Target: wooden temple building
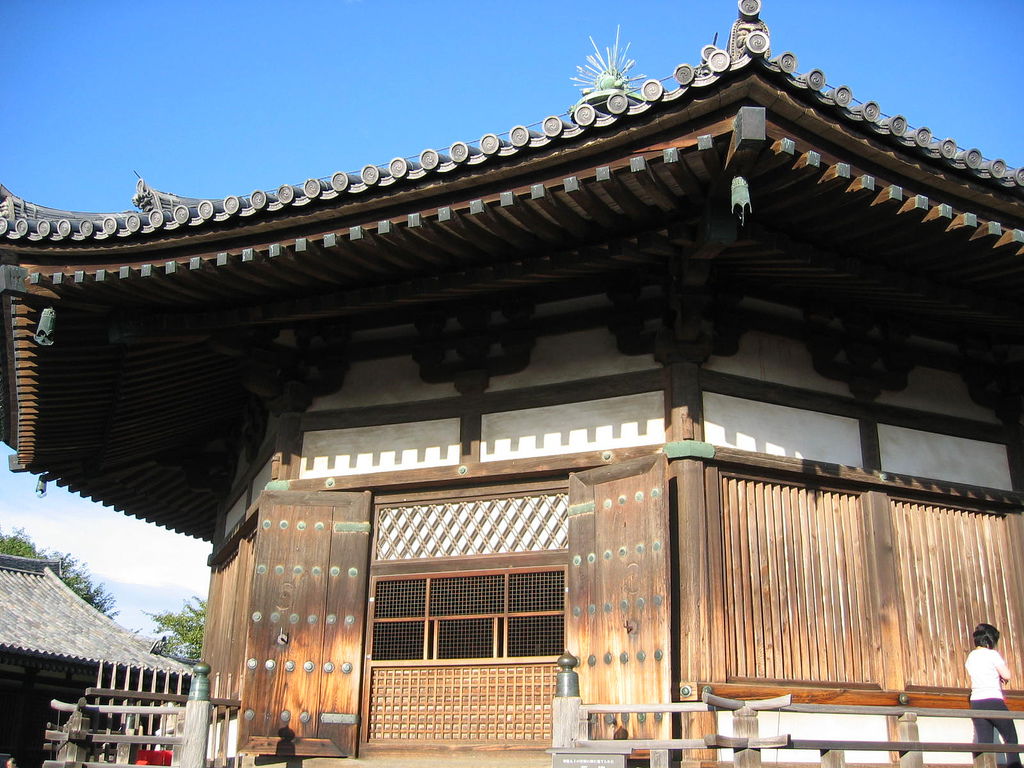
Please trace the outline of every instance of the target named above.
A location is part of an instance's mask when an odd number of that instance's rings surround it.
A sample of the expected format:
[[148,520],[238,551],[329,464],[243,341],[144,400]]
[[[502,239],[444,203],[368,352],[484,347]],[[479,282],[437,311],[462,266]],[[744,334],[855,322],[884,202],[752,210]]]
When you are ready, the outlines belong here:
[[[353,171],[221,199],[182,198],[139,182],[133,212],[87,215],[37,206],[0,187],[3,439],[17,452],[11,464],[135,516],[213,543],[205,658],[221,676],[220,695],[240,697],[239,750],[256,755],[359,756],[435,748],[543,749],[550,742],[556,659],[566,648],[578,657],[583,699],[611,703],[694,699],[703,689],[738,698],[792,692],[796,700],[966,707],[964,661],[975,622],[997,624],[1010,667],[1024,673],[1024,445],[1021,426],[1024,373],[1024,172],[864,101],[773,47],[758,0],[743,0],[726,46],[710,45],[664,80],[607,79],[567,114]],[[637,720],[596,727],[658,730]]]

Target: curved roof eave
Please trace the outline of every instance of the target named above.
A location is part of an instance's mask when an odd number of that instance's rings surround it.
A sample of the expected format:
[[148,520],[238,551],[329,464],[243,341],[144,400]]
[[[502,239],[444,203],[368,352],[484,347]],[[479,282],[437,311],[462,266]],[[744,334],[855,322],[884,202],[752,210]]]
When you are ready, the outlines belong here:
[[[218,233],[287,228],[307,219],[333,218],[340,207],[438,183],[449,184],[460,178],[478,178],[476,172],[520,162],[533,163],[557,150],[587,146],[591,137],[606,146],[617,132],[656,124],[658,115],[690,112],[689,107],[722,91],[741,70],[759,71],[777,89],[781,100],[799,101],[849,134],[879,141],[905,163],[951,175],[963,184],[981,184],[980,188],[1024,198],[1024,167],[1013,169],[1000,159],[986,159],[979,149],[960,147],[953,138],[936,139],[928,128],[913,128],[902,115],[886,116],[875,101],[857,102],[848,86],[830,87],[823,72],[817,68],[798,75],[796,55],[787,52],[770,59],[768,29],[758,17],[759,2],[754,13],[744,12],[743,1],[727,50],[705,45],[701,65],[680,64],[671,77],[647,80],[636,94],[609,99],[601,109],[585,103],[572,114],[551,115],[532,125],[520,124],[501,134],[489,133],[473,142],[457,141],[445,150],[425,149],[415,158],[397,157],[384,164],[366,164],[361,169],[279,186],[276,190],[234,194],[219,200],[184,197],[158,190],[139,180],[133,202],[140,210],[89,214],[47,208],[24,201],[0,185],[0,246],[46,246],[59,250],[81,244],[105,247],[145,246],[168,240],[217,238]],[[742,46],[734,43],[738,26],[757,28]]]

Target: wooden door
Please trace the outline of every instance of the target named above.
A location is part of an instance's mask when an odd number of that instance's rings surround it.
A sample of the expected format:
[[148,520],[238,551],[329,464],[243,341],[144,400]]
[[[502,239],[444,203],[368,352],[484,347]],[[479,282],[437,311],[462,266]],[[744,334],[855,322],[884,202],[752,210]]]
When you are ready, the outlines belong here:
[[[566,648],[580,659],[579,673],[582,699],[589,703],[628,703],[669,702],[671,698],[671,580],[669,550],[669,513],[666,458],[661,454],[573,475],[570,479],[568,602],[566,625]],[[630,738],[668,737],[668,723],[639,718],[621,718],[612,724],[603,720],[597,725],[602,738],[624,729]]]
[[370,493],[294,492],[263,492],[258,514],[242,696],[241,751],[282,755],[355,756],[358,744],[359,708],[370,533]]

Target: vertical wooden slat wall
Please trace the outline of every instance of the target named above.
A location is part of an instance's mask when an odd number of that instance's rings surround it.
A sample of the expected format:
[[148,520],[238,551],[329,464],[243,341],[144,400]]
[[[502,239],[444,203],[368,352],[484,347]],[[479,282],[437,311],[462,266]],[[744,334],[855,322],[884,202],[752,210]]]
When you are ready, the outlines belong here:
[[891,503],[897,564],[903,595],[904,624],[906,631],[906,670],[908,684],[933,687],[967,687],[968,681],[962,662],[972,647],[971,632],[978,622],[988,622],[998,627],[1003,635],[999,648],[1013,670],[1024,669],[1024,610],[1020,604],[1022,578],[1020,560],[1020,518],[893,499]]
[[217,696],[236,698],[240,697],[240,685],[244,660],[247,619],[253,564],[253,541],[251,536],[240,541],[236,553],[228,560],[212,568],[203,650],[204,659],[210,665]]
[[815,490],[774,481],[722,476],[722,540],[727,670],[727,678],[852,683],[875,683],[880,677],[870,576],[868,572],[867,532],[858,494]]

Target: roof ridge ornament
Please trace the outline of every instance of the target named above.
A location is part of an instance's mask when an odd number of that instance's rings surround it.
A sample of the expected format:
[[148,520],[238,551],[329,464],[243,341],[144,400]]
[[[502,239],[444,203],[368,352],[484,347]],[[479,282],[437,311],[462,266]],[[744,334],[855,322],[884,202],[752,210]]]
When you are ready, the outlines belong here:
[[761,0],[738,0],[738,17],[732,26],[727,49],[730,58],[734,64],[743,59],[750,57],[766,57],[770,55],[770,34],[767,24],[758,17],[761,11]]
[[630,43],[620,50],[620,26],[616,26],[615,44],[601,53],[592,36],[589,39],[595,53],[587,56],[587,66],[577,65],[577,76],[571,78],[582,91],[582,96],[569,110],[571,115],[580,106],[586,104],[597,107],[606,107],[616,114],[623,112],[628,108],[630,99],[643,99],[638,90],[639,83],[645,79],[645,75],[630,75],[629,71],[636,65],[636,60],[628,58]]

